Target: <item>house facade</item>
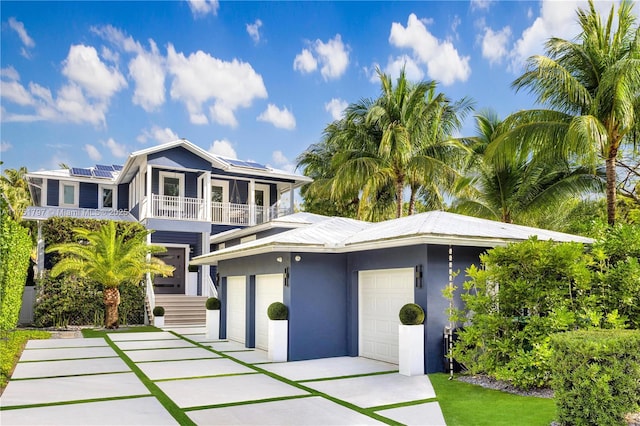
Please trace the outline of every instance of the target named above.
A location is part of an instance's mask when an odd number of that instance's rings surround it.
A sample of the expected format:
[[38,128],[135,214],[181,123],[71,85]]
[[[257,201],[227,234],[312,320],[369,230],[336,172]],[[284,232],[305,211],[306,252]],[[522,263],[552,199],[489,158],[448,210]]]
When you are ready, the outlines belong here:
[[[158,294],[196,295],[206,296],[216,294],[214,282],[217,271],[207,265],[189,268],[191,258],[210,253],[210,236],[226,231],[266,223],[293,212],[293,190],[309,181],[307,177],[278,170],[253,162],[226,158],[209,153],[189,141],[183,139],[135,152],[128,157],[124,165],[97,165],[93,167],[31,172],[27,176],[33,204],[24,214],[24,219],[41,221],[54,216],[136,221],[153,231],[149,242],[167,247],[167,252],[161,255],[164,261],[176,268],[173,277],[156,277],[148,290]],[[38,269],[44,269],[44,244],[39,234],[38,255]]]
[[[431,212],[379,223],[362,222],[349,219],[294,215],[274,222],[272,227],[284,222],[306,223],[293,228],[282,226],[279,230],[258,227],[229,232],[212,238],[216,250],[194,259],[191,263],[215,265],[220,276],[221,320],[221,336],[243,343],[247,347],[266,349],[268,342],[266,309],[273,301],[280,301],[289,307],[289,328],[288,357],[289,361],[339,356],[360,356],[398,364],[398,312],[405,303],[418,303],[426,312],[425,331],[425,372],[444,371],[443,331],[449,324],[447,310],[451,303],[457,307],[462,306],[458,289],[452,303],[443,296],[443,290],[452,285],[460,289],[465,280],[464,271],[472,264],[479,265],[479,256],[489,248],[525,240],[532,236],[547,240],[592,242],[582,237],[441,212]],[[255,231],[256,239],[239,243],[241,238]]]

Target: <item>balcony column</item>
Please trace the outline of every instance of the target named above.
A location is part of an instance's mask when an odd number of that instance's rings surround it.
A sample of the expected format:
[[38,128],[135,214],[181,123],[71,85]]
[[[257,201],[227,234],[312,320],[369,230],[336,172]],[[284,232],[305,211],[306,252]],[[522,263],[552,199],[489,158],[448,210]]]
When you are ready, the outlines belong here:
[[292,183],[289,185],[290,191],[289,210],[288,214],[293,214],[294,212],[294,205],[295,207],[294,200],[294,184]]
[[153,217],[153,212],[152,181],[152,166],[147,163],[146,180],[146,189],[143,193],[146,201],[146,217]]
[[211,172],[207,171],[205,174],[204,183],[204,189],[203,193],[204,198],[205,220],[211,223],[212,219],[212,210],[211,199],[212,195]]
[[256,225],[256,219],[255,196],[255,180],[249,180],[248,191],[248,197],[247,204],[249,208],[249,225]]

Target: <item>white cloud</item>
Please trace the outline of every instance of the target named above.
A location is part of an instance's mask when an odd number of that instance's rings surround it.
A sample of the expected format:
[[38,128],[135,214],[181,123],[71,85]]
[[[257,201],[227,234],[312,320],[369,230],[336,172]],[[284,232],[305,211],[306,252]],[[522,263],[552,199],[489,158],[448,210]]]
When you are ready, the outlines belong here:
[[332,98],[329,102],[325,103],[325,110],[331,114],[333,120],[338,120],[342,118],[344,110],[347,108],[348,104],[345,100],[337,98]]
[[236,59],[230,62],[217,59],[202,51],[198,51],[186,57],[183,53],[177,53],[173,46],[169,43],[167,61],[169,72],[173,77],[170,93],[172,98],[183,102],[188,110],[191,122],[195,124],[206,124],[208,120],[202,111],[203,104],[212,102],[214,106],[210,110],[212,120],[224,125],[237,126],[234,111],[241,107],[249,107],[255,98],[267,98],[267,92],[261,75],[256,72],[250,64]]
[[19,82],[15,81],[6,81],[2,80],[0,83],[0,96],[16,104],[23,106],[34,105],[34,100],[30,93]]
[[272,124],[276,127],[288,130],[293,130],[296,126],[296,122],[295,118],[291,112],[285,107],[284,109],[279,109],[275,104],[269,104],[266,110],[260,114],[257,118],[258,121],[268,122]]
[[200,17],[205,16],[208,14],[217,15],[217,11],[219,7],[219,3],[218,0],[187,0],[194,17]]
[[[99,101],[95,103],[90,103],[86,98],[81,88],[75,84],[69,84],[61,88],[58,92],[58,96],[55,102],[55,110],[60,114],[62,119],[78,123],[87,122],[97,125],[106,123],[106,113],[108,109],[107,103],[103,101]],[[46,106],[42,112],[53,114]],[[46,114],[41,114],[41,116],[46,116]]]
[[232,143],[225,139],[221,140],[214,140],[211,145],[208,151],[213,154],[228,158],[237,159],[237,153],[233,147]]
[[489,9],[492,3],[494,3],[494,0],[471,0],[471,9],[474,10],[485,10],[485,11]]
[[260,29],[263,25],[261,20],[257,18],[253,24],[246,24],[246,30],[249,35],[256,44],[260,41],[261,38]]
[[0,152],[5,152],[9,150],[13,147],[12,144],[11,144],[7,142],[3,141],[1,142],[0,143]]
[[26,58],[29,59],[31,56],[30,52],[27,49],[35,47],[35,43],[33,39],[29,35],[22,22],[18,21],[13,17],[10,17],[8,21],[9,27],[17,33],[23,44],[23,48],[21,50],[21,55]]
[[63,68],[62,73],[72,81],[84,89],[91,97],[102,99],[108,99],[120,90],[127,86],[126,81],[121,73],[116,69],[105,65],[100,59],[95,48],[91,46],[79,45],[72,45],[70,49],[67,57],[63,64]]
[[152,140],[158,144],[160,144],[174,141],[180,138],[179,137],[178,134],[171,129],[167,127],[163,128],[155,125],[150,129],[143,129],[141,134],[136,139],[141,143],[145,143],[150,140]]
[[450,85],[458,81],[466,81],[472,72],[469,64],[470,56],[461,56],[451,42],[439,40],[428,31],[426,27],[427,21],[419,20],[414,13],[409,15],[406,27],[399,23],[394,22],[391,27],[389,41],[394,47],[411,49],[417,61],[424,63],[427,67],[427,72],[430,78],[437,80],[444,85]]
[[0,77],[2,77],[7,78],[7,79],[16,81],[21,79],[20,78],[19,74],[12,65],[8,67],[0,69]]
[[102,156],[98,149],[93,145],[89,144],[84,144],[84,149],[87,153],[90,159],[97,162],[101,160]]
[[508,25],[499,31],[494,31],[487,26],[484,30],[484,34],[482,37],[482,56],[486,59],[488,59],[490,64],[501,63],[504,57],[508,56],[508,44],[511,37],[511,30]]
[[128,156],[128,153],[125,146],[116,142],[113,138],[109,138],[106,142],[101,143],[108,148],[113,156],[120,158],[124,158]]
[[129,73],[135,82],[135,90],[132,100],[134,104],[139,105],[146,111],[150,112],[155,110],[164,104],[165,100],[165,77],[164,60],[159,53],[155,42],[150,39],[151,51],[141,53],[129,62]]
[[296,55],[293,66],[294,70],[298,70],[304,73],[309,73],[315,71],[317,68],[317,61],[314,57],[312,53],[307,49],[303,49],[300,54]]
[[305,48],[294,58],[294,70],[298,70],[304,73],[309,73],[315,71],[320,63],[320,71],[325,81],[341,77],[347,69],[349,62],[349,46],[343,43],[340,34],[336,34],[334,38],[327,41],[326,43],[318,39],[312,45],[312,51]]
[[277,150],[272,153],[272,160],[277,169],[280,169],[288,172],[292,174],[295,170],[296,165],[290,162],[290,161],[281,151]]
[[[386,66],[383,71],[386,74],[390,75],[394,79],[398,78],[402,69],[404,68],[407,79],[411,81],[421,81],[424,77],[424,72],[415,60],[407,55],[402,55],[395,58],[396,59],[390,57]],[[380,80],[374,68],[371,79],[372,82],[379,83]]]

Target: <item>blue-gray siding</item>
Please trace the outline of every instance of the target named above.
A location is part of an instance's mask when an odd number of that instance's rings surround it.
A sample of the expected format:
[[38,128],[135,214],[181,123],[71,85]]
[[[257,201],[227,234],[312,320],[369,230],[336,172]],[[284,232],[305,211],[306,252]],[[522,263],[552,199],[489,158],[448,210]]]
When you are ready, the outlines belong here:
[[128,202],[129,196],[129,191],[128,184],[121,184],[119,185],[118,186],[118,197],[117,201],[118,205],[118,209],[124,210],[128,210],[129,208]]
[[176,147],[167,150],[150,154],[147,157],[147,163],[156,166],[163,166],[169,168],[182,168],[200,170],[211,170],[211,163],[182,147]]
[[52,179],[48,179],[47,184],[47,205],[52,206],[59,206],[59,180]]
[[92,183],[80,182],[79,187],[79,208],[98,209],[98,184]]

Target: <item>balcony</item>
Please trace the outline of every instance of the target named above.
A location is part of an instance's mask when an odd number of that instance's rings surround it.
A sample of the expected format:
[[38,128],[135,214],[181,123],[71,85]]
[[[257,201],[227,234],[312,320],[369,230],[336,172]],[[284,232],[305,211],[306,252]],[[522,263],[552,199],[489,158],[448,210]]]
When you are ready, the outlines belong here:
[[192,221],[208,221],[216,224],[246,226],[260,224],[291,213],[290,209],[281,207],[276,204],[267,208],[253,204],[241,204],[216,202],[206,203],[204,199],[196,198],[170,196],[151,194],[151,200],[150,211],[147,211],[147,198],[143,200],[141,208],[144,216],[144,212],[148,213],[146,217],[165,219]]

